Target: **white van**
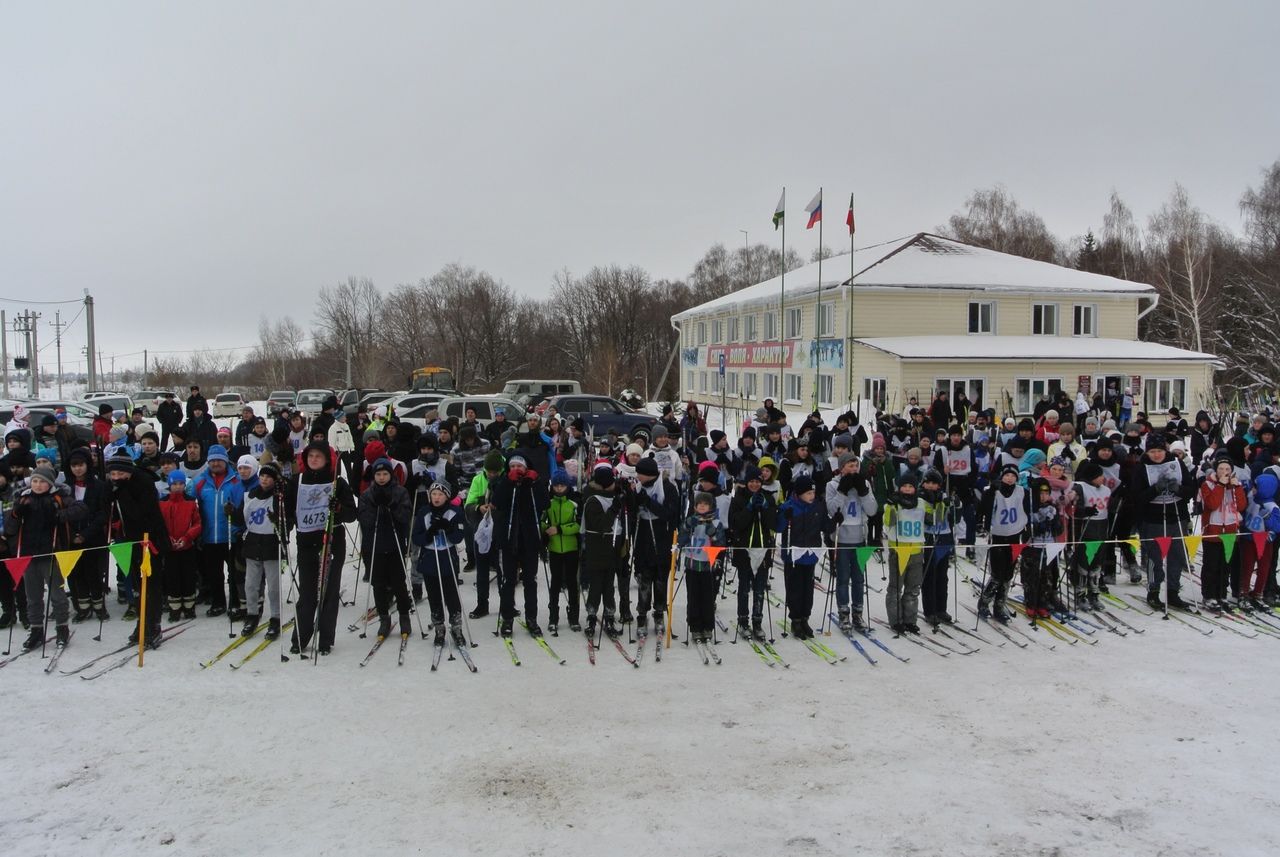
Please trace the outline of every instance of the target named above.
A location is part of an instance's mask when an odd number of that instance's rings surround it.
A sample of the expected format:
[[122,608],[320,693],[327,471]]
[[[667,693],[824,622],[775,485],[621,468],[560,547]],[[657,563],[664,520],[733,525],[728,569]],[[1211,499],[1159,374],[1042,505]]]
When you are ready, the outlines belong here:
[[527,409],[531,409],[544,400],[559,395],[582,393],[580,382],[566,379],[556,380],[519,379],[508,381],[504,387],[501,395],[517,403]]

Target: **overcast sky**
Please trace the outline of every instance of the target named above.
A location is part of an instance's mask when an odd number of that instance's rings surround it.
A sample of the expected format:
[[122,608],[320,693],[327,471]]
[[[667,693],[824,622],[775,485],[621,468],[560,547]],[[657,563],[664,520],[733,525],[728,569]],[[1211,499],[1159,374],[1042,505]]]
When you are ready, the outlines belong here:
[[[382,289],[427,276],[453,260],[485,268],[522,293],[544,296],[556,269],[638,263],[657,277],[683,277],[712,242],[777,241],[769,220],[781,186],[787,185],[791,243],[807,256],[818,236],[800,229],[801,209],[820,185],[826,187],[827,242],[841,247],[848,194],[856,191],[860,244],[937,227],[977,188],[1000,182],[1062,237],[1099,227],[1113,186],[1144,221],[1180,180],[1213,219],[1238,230],[1238,197],[1280,153],[1274,37],[1280,30],[1280,4],[1273,2],[897,2],[281,3],[33,3],[0,1],[0,296],[13,300],[77,299],[89,287],[97,301],[99,347],[106,353],[252,345],[260,316],[290,315],[310,327],[315,290],[353,274],[371,277]],[[66,339],[66,363],[84,340],[79,323]]]

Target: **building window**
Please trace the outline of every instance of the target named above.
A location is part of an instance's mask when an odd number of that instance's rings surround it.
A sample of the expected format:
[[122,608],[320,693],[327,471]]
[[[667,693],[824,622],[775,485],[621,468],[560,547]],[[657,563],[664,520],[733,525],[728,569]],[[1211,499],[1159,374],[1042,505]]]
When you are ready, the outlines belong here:
[[799,404],[801,400],[801,375],[797,373],[788,373],[784,374],[785,392],[784,400],[789,404]]
[[1097,305],[1077,304],[1074,307],[1073,336],[1092,337],[1097,336]]
[[707,341],[707,337],[706,322],[697,322],[697,344],[700,346],[705,345]]
[[749,399],[755,399],[757,392],[757,375],[754,373],[743,373],[742,380],[742,394]]
[[758,317],[755,314],[744,316],[745,341],[749,342],[753,342],[757,341],[758,330],[757,327],[757,321]]
[[694,370],[687,370],[687,392],[691,393],[695,393],[695,376],[696,374]]
[[705,394],[707,391],[707,372],[702,370],[699,374],[699,392]]
[[764,394],[763,398],[778,399],[778,375],[770,372],[763,375],[763,384]]
[[727,378],[726,393],[730,396],[738,396],[738,373],[734,372],[727,372]]
[[1186,410],[1186,378],[1145,378],[1144,383],[1143,407],[1150,413],[1158,411],[1166,411],[1174,407]]
[[1051,401],[1062,388],[1062,382],[1060,378],[1019,378],[1014,381],[1016,393],[1014,407],[1015,412],[1019,414],[1029,414],[1033,412],[1036,404],[1043,398],[1048,397]]
[[834,390],[834,379],[832,375],[826,374],[820,374],[818,377],[818,399],[820,405],[830,406],[833,404]]
[[1037,303],[1032,306],[1032,335],[1039,335],[1056,336],[1058,332],[1058,304],[1047,303],[1043,304]]
[[863,397],[872,402],[876,408],[883,409],[886,407],[887,379],[883,378],[864,378]]
[[799,339],[801,335],[803,312],[803,308],[794,308],[786,310],[786,339]]
[[724,325],[722,321],[717,319],[712,321],[711,325],[712,337],[712,342],[718,344],[723,342],[723,331]]
[[973,408],[978,409],[984,408],[983,401],[985,389],[985,380],[980,378],[951,378],[949,379],[935,379],[934,394],[944,391],[948,393],[949,403],[954,412],[958,401],[962,395],[968,398]]
[[721,394],[723,390],[724,379],[720,376],[718,372],[713,372],[710,377],[711,385],[710,393],[717,395]]
[[975,302],[969,302],[968,323],[968,333],[973,334],[994,334],[996,307],[994,302]]
[[765,315],[764,341],[768,342],[779,339],[777,312],[771,311],[767,311]]
[[835,335],[835,326],[834,322],[835,314],[835,303],[823,303],[818,306],[818,337],[831,337]]
[[737,316],[729,318],[728,323],[728,342],[739,342],[740,320]]

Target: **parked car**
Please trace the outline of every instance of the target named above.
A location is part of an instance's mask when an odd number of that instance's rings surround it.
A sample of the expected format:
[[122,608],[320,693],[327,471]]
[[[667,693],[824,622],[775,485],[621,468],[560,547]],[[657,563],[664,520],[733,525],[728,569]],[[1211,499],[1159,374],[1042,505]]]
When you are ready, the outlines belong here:
[[[46,415],[55,415],[55,409],[44,402],[29,403],[29,422],[34,433]],[[75,438],[90,444],[94,441],[91,422],[87,423],[69,416],[68,423]],[[0,420],[12,419],[12,411],[7,414],[0,412]]]
[[221,417],[238,416],[245,403],[245,399],[242,394],[234,392],[225,392],[217,395],[213,404],[211,417]]
[[46,409],[51,412],[55,412],[59,409],[65,410],[68,415],[68,422],[74,425],[83,425],[90,426],[97,415],[98,411],[96,404],[89,404],[68,400],[46,401],[27,402],[28,408],[39,408]]
[[611,431],[636,439],[643,437],[649,439],[653,427],[657,422],[657,417],[650,414],[633,411],[607,395],[573,395],[553,396],[547,403],[566,421],[581,417],[590,432],[598,437]]
[[439,418],[438,402],[428,400],[404,409],[397,409],[395,413],[397,420],[401,423],[414,424],[419,430],[426,430],[428,426]]
[[393,392],[379,391],[369,393],[362,397],[357,404],[348,414],[353,414],[358,412],[360,407],[364,406],[367,410],[371,410],[378,405],[389,400],[406,394],[406,392]]
[[[345,390],[338,394],[339,404],[349,416],[357,413],[358,405],[363,398],[367,396],[384,392],[376,388],[369,388],[365,389],[351,389]],[[385,394],[389,396],[392,394]]]
[[138,391],[133,397],[136,406],[142,408],[145,416],[150,417],[154,414],[166,395],[172,396],[177,399],[176,391],[169,390],[156,390],[148,389]]
[[295,402],[295,407],[304,414],[308,416],[315,416],[322,412],[322,407],[325,399],[335,394],[333,390],[316,388],[299,390]]
[[293,391],[285,390],[277,390],[270,393],[266,402],[267,410],[269,415],[277,413],[283,407],[287,406],[292,407],[296,401],[297,393]]
[[120,397],[126,395],[119,391],[105,390],[96,390],[94,391],[87,391],[81,394],[80,399],[83,401],[89,401],[103,398]]
[[508,380],[502,391],[501,395],[519,404],[526,410],[530,410],[545,400],[557,395],[578,394],[582,392],[580,382],[569,379],[549,380],[527,379]]
[[438,405],[441,418],[454,418],[460,422],[464,419],[467,409],[475,409],[477,420],[485,427],[494,420],[497,411],[503,411],[508,422],[517,424],[524,418],[525,409],[510,399],[503,397],[483,395],[452,397],[441,400]]
[[409,409],[413,409],[420,405],[427,404],[436,407],[445,397],[441,393],[410,393],[393,398],[378,404],[386,404],[389,413],[399,416]]
[[108,396],[104,395],[98,395],[91,399],[83,399],[81,404],[90,408],[96,417],[99,407],[103,404],[109,404],[114,412],[119,411],[127,415],[131,414],[134,404],[131,398],[121,394]]

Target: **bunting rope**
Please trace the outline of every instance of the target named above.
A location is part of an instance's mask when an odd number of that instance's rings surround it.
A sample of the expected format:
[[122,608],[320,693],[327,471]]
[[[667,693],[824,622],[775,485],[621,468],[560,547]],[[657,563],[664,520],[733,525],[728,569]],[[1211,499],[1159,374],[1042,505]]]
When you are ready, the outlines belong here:
[[151,554],[155,549],[149,541],[141,540],[132,542],[118,542],[107,545],[85,547],[38,554],[29,554],[0,560],[13,580],[15,586],[20,582],[31,562],[36,559],[54,557],[60,572],[64,580],[68,579],[79,560],[86,553],[102,550],[109,551],[123,575],[127,577],[131,572],[133,548],[146,544],[150,549],[143,552],[140,568],[145,577],[151,575]]

